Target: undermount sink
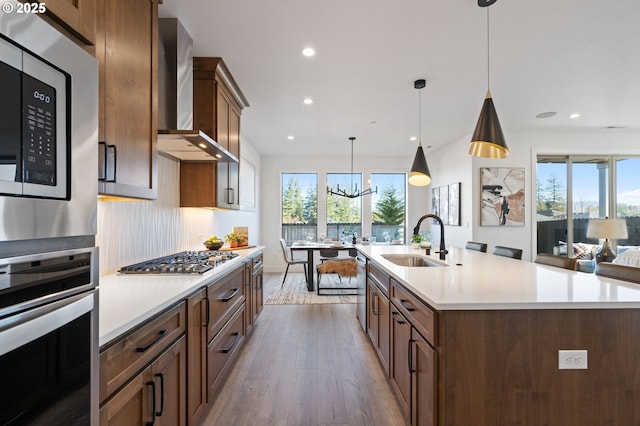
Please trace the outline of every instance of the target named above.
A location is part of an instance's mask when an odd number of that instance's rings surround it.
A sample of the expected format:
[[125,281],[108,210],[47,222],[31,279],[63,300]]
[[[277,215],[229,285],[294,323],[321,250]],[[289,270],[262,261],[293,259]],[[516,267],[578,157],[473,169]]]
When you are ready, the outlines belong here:
[[382,257],[391,262],[397,265],[407,267],[434,267],[449,266],[444,263],[438,262],[428,257],[423,255],[409,254],[381,254]]

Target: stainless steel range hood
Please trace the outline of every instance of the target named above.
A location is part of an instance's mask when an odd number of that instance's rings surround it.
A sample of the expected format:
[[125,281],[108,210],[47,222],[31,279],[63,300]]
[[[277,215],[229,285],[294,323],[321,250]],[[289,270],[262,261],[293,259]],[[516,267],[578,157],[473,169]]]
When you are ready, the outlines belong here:
[[193,129],[193,64],[192,39],[177,18],[160,18],[159,23],[159,39],[158,56],[159,60],[158,79],[158,130],[158,151],[184,161],[213,161],[238,163],[239,159],[220,145],[209,135],[198,129]]

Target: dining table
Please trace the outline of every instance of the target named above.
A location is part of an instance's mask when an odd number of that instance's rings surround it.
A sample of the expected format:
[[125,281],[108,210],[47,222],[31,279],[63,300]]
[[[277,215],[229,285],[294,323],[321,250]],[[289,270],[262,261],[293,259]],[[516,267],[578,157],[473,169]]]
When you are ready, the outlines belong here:
[[341,251],[344,250],[351,250],[355,249],[355,246],[351,244],[334,245],[331,243],[309,242],[303,243],[295,242],[289,247],[293,251],[307,251],[308,260],[307,271],[307,276],[306,278],[308,291],[314,291],[314,252],[316,251],[328,249]]

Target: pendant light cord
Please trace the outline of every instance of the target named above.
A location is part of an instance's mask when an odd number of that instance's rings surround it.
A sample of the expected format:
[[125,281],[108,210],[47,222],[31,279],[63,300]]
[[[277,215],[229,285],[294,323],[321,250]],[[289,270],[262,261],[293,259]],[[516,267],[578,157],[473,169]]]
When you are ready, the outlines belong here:
[[486,8],[487,12],[487,88],[489,92],[490,90],[490,64],[489,66],[490,60],[490,38],[489,33],[490,29],[489,16],[489,7]]
[[421,146],[421,131],[422,127],[421,122],[421,115],[422,117],[421,110],[421,89],[419,89],[419,130],[419,146]]

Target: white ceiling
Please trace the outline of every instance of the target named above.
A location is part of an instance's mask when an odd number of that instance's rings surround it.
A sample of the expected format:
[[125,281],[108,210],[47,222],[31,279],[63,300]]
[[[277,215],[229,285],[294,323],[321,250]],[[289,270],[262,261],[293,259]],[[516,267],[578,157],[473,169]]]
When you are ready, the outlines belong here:
[[[166,0],[160,7],[160,17],[178,17],[194,40],[194,56],[222,56],[251,105],[242,115],[242,132],[262,155],[350,155],[349,136],[356,136],[355,155],[413,155],[417,143],[408,139],[418,135],[418,91],[412,86],[415,79],[425,78],[428,86],[422,90],[422,143],[435,149],[472,133],[487,89],[487,9],[490,14],[490,88],[505,135],[521,132],[603,132],[631,132],[640,133],[640,0],[500,0],[489,8],[480,8],[473,0]],[[318,51],[314,58],[304,57],[300,52],[309,45]],[[536,119],[536,113],[557,111],[555,118]],[[314,98],[310,107],[302,103],[304,97]],[[577,119],[568,119],[574,111],[582,115]],[[607,126],[626,127],[606,130]]]

